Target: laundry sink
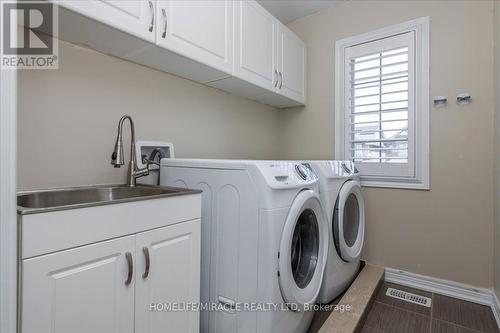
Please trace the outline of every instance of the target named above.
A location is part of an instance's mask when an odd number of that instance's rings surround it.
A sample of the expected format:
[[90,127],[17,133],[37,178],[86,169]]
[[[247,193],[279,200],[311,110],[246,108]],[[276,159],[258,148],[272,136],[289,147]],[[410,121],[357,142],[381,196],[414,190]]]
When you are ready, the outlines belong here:
[[24,192],[19,192],[17,198],[18,212],[21,214],[29,214],[47,211],[62,210],[125,202],[143,200],[188,194],[199,192],[187,189],[171,187],[138,185],[133,187],[125,185],[101,185],[99,186],[69,188]]

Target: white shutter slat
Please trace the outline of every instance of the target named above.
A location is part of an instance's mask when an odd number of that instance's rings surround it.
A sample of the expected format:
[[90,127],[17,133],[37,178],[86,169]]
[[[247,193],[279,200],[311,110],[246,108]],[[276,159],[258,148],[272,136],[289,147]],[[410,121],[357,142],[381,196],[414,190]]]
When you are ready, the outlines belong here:
[[[368,71],[376,69],[381,69],[389,67],[394,66],[405,64],[408,64],[408,60],[404,61],[382,65],[370,67],[358,69],[358,70],[351,71],[351,74],[355,73],[353,74],[359,73],[364,71]],[[359,63],[354,63],[354,65],[357,65]],[[382,59],[381,57],[378,59]]]
[[401,142],[408,141],[408,139],[398,138],[396,139],[378,139],[360,140],[351,140],[352,143],[362,143],[379,142]]
[[[376,87],[380,86],[380,82],[385,82],[390,80],[405,79],[406,79],[405,82],[408,78],[408,75],[401,75],[399,76],[386,78],[382,78],[382,79],[378,76],[373,76],[378,79],[370,82],[364,82],[352,84],[351,82],[351,86],[354,88],[355,87],[358,89],[362,89],[372,87]],[[360,87],[358,86],[366,84],[370,84],[373,83],[377,83],[371,86],[366,86]]]
[[[408,91],[406,88],[405,90],[401,90],[388,92],[382,93],[377,93],[366,95],[357,95],[350,97],[351,100],[356,99],[368,97],[380,96],[392,94],[401,93],[407,93]],[[407,99],[404,100],[407,101]],[[376,104],[378,104],[377,102]]]
[[[409,100],[407,99],[401,99],[403,100],[388,101],[373,103],[360,104],[356,105],[355,104],[351,104],[351,107],[355,107],[353,108],[359,107],[370,106],[387,104],[392,103],[399,103],[406,102]],[[384,94],[378,94],[378,96],[382,96]],[[354,110],[353,111],[354,113]]]
[[[368,83],[366,82],[361,82],[364,81],[369,80],[376,79],[380,81],[384,81],[392,79],[394,79],[397,77],[407,76],[408,71],[407,70],[403,70],[403,71],[388,73],[381,75],[374,75],[366,77],[351,80],[351,83],[358,84]],[[372,82],[377,82],[375,81],[369,81]]]
[[361,115],[380,114],[391,113],[408,111],[408,108],[396,108],[392,109],[388,109],[373,111],[362,111],[351,114],[350,117],[360,116]]
[[377,124],[390,123],[403,121],[407,121],[409,119],[407,118],[404,118],[400,119],[395,119],[379,121],[373,121],[359,122],[355,122],[349,121],[348,124],[351,125],[368,124]]
[[[360,64],[372,61],[377,60],[381,57],[379,56],[377,55],[372,58],[360,60],[356,60],[355,62],[356,64]],[[394,53],[383,56],[380,58],[384,59],[407,54],[407,52],[405,51],[401,51],[403,52]]]

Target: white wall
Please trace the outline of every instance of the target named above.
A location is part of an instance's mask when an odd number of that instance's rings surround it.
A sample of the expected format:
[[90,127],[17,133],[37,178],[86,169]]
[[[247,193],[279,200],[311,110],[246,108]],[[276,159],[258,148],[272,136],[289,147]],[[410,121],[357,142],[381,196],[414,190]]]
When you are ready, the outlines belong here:
[[[19,71],[19,145],[18,149],[19,167],[19,189],[25,189],[88,184],[125,182],[126,166],[115,170],[110,164],[110,157],[116,136],[118,119],[125,114],[130,114],[135,121],[137,138],[174,142],[177,157],[238,158],[272,159],[277,157],[278,137],[277,130],[278,114],[276,109],[186,80],[67,43],[60,42],[60,70],[35,70]],[[128,124],[126,124],[125,148],[128,146]]]
[[[431,16],[431,51],[430,96],[445,95],[450,99],[446,109],[431,109],[431,191],[426,191],[368,188],[364,189],[367,218],[365,255],[368,262],[478,286],[491,288],[493,284],[493,96],[493,1],[345,1],[325,10],[295,21],[288,26],[306,41],[308,49],[308,107],[280,111],[280,157],[294,159],[330,159],[334,157],[334,46],[336,40],[363,33],[419,17]],[[457,93],[470,92],[474,100],[470,106],[458,107],[454,101]]]

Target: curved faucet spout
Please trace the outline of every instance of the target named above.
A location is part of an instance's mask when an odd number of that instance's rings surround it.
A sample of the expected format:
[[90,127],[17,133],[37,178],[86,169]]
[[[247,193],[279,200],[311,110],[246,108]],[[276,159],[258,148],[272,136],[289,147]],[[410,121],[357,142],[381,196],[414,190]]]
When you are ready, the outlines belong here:
[[118,126],[118,132],[114,150],[111,156],[111,164],[118,168],[124,164],[123,147],[123,124],[125,120],[129,120],[131,133],[130,156],[129,168],[127,175],[127,184],[131,186],[136,186],[136,178],[148,175],[149,171],[147,167],[140,169],[137,166],[137,158],[135,148],[135,128],[134,123],[132,119],[129,115],[125,115],[120,118]]

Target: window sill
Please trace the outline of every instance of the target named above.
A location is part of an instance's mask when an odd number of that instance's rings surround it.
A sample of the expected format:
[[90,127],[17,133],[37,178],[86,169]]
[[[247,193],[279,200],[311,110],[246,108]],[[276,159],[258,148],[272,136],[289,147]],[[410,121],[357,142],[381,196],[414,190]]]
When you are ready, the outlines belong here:
[[423,190],[430,190],[430,185],[428,181],[422,181],[415,178],[389,178],[376,177],[378,178],[370,177],[365,177],[361,176],[361,186],[364,187],[392,188],[402,189]]

